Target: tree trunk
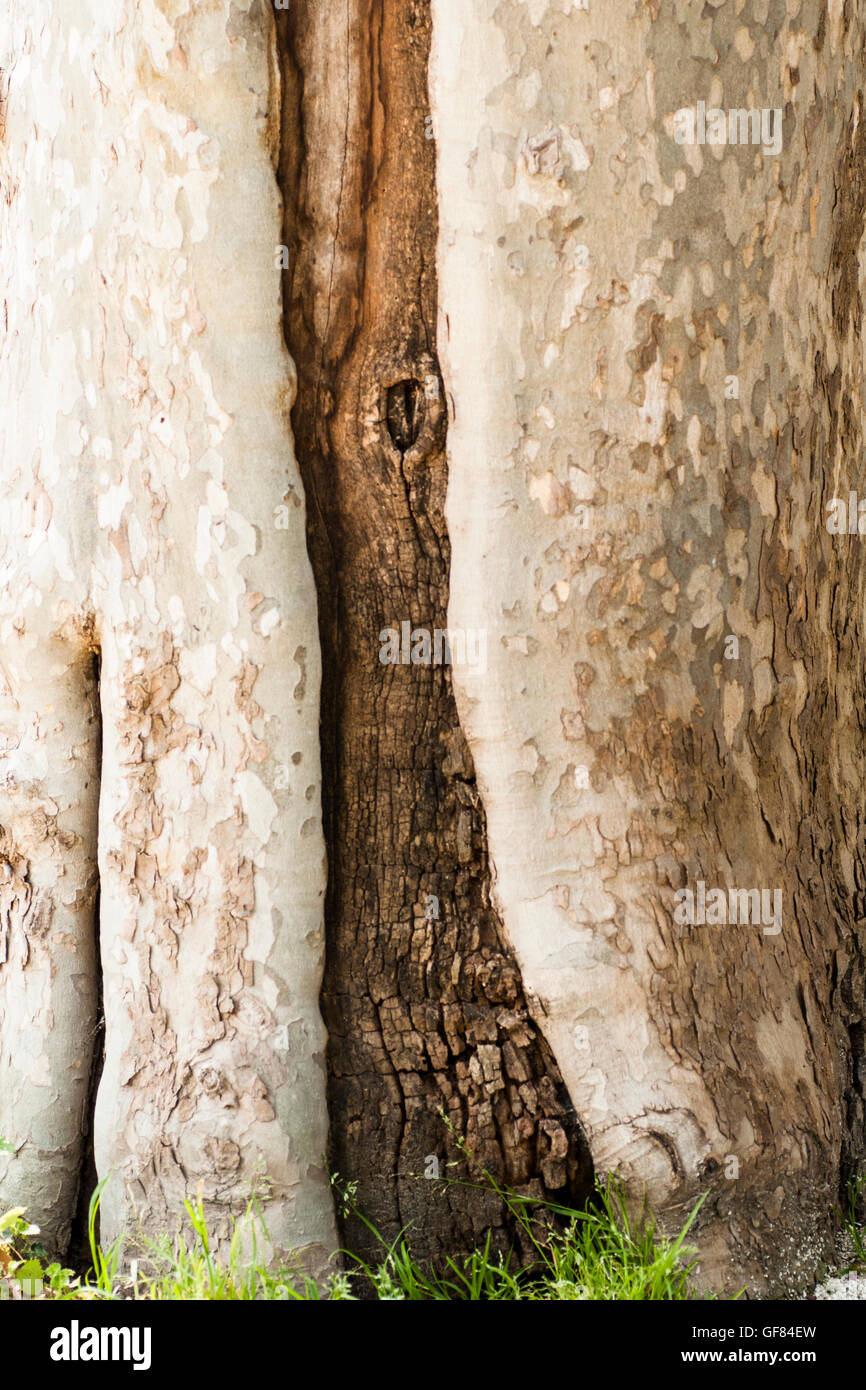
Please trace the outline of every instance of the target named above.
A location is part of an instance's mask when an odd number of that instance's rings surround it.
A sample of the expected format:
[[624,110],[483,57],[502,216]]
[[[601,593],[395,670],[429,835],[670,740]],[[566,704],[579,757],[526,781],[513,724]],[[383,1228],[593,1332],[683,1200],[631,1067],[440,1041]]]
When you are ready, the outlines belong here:
[[[430,20],[426,1],[353,0],[346,6],[295,5],[279,22],[285,89],[281,172],[291,273],[287,278],[286,335],[300,377],[293,423],[309,507],[310,549],[318,586],[325,695],[322,718],[329,881],[326,911],[327,959],[323,1004],[328,1040],[332,1164],[344,1179],[356,1183],[360,1208],[389,1242],[410,1222],[412,1249],[423,1259],[470,1249],[492,1228],[495,1248],[505,1249],[514,1236],[498,1198],[472,1187],[442,1189],[434,1174],[478,1182],[479,1171],[462,1161],[453,1136],[464,1139],[479,1165],[521,1192],[578,1200],[588,1186],[588,1158],[555,1061],[527,1005],[518,967],[490,898],[486,824],[446,664],[381,661],[387,629],[442,630],[447,624],[449,545],[443,511],[446,482],[444,411],[436,349],[436,221],[434,164],[426,91]],[[350,1248],[369,1255],[376,1247],[365,1225],[350,1218],[343,1233]]]
[[[265,1212],[276,1245],[306,1247],[315,1266],[337,1243],[327,1174],[323,1028],[317,1004],[323,949],[321,906],[325,884],[317,732],[319,665],[314,596],[288,420],[293,376],[281,335],[280,271],[274,257],[281,217],[275,177],[280,101],[271,10],[222,0],[189,11],[128,0],[33,7],[9,0],[2,15],[3,133],[2,265],[5,324],[0,380],[5,514],[1,628],[3,661],[2,960],[0,964],[0,1132],[17,1150],[3,1172],[4,1193],[26,1203],[49,1243],[63,1248],[78,1198],[96,1004],[94,893],[98,862],[106,1054],[94,1121],[98,1173],[112,1176],[103,1201],[104,1231],[169,1228],[200,1186],[215,1238],[224,1238],[263,1168],[272,1181]],[[93,662],[99,651],[102,770]]]
[[[105,1233],[166,1227],[199,1185],[218,1241],[264,1170],[272,1181],[265,1213],[277,1246],[302,1248],[315,1271],[339,1243],[325,1164],[356,1185],[360,1209],[389,1240],[406,1224],[415,1254],[432,1259],[516,1238],[498,1198],[473,1186],[481,1166],[520,1192],[581,1202],[595,1170],[613,1171],[673,1229],[700,1196],[701,1283],[764,1293],[804,1287],[828,1250],[841,1183],[866,1154],[863,568],[857,492],[863,409],[864,14],[848,0],[739,0],[736,6],[574,0],[341,0],[340,4],[222,0],[186,8],[160,0],[65,0],[39,9],[8,0],[0,20],[0,519],[0,1133],[16,1151],[0,1161],[3,1201],[25,1203],[56,1249],[68,1242],[92,1145],[105,1192]],[[342,1242],[372,1254],[368,1228],[349,1218]]]
[[[486,680],[455,679],[458,708],[478,773],[501,914],[528,987],[545,1003],[547,1035],[600,1170],[617,1169],[674,1226],[701,1193],[702,1277],[719,1285],[773,1290],[809,1279],[826,1248],[840,1181],[864,1154],[864,815],[863,563],[860,539],[826,532],[826,500],[858,485],[862,445],[864,164],[862,6],[817,3],[623,7],[613,0],[503,7],[434,0],[433,104],[439,153],[441,360],[455,415],[449,427],[452,623],[489,630]],[[781,924],[678,924],[698,886],[781,892]],[[678,142],[675,112],[706,108],[779,111],[760,147]]]

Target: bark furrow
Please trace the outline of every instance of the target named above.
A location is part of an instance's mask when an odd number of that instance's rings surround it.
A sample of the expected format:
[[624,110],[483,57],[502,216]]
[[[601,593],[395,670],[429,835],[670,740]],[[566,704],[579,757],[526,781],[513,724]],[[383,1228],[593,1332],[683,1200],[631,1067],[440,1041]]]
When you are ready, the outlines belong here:
[[[326,912],[327,962],[322,1004],[328,1033],[332,1162],[343,1178],[357,1182],[360,1208],[389,1239],[410,1220],[412,1248],[426,1258],[470,1248],[489,1226],[502,1247],[513,1237],[498,1199],[479,1191],[427,1181],[425,1176],[479,1178],[454,1144],[458,1135],[483,1167],[519,1190],[577,1201],[588,1185],[588,1156],[555,1060],[529,1010],[519,970],[491,900],[485,819],[445,660],[436,665],[433,635],[447,628],[449,545],[445,519],[445,408],[436,354],[436,240],[435,163],[426,92],[430,31],[429,7],[417,0],[352,0],[345,6],[297,5],[278,19],[284,88],[282,175],[290,265],[285,288],[286,339],[299,374],[292,420],[308,505],[309,546],[318,588],[323,659],[322,733],[329,882]],[[416,661],[382,662],[386,630],[400,631],[429,632],[432,651],[417,637]],[[353,1249],[369,1249],[369,1233],[351,1219],[344,1234]]]

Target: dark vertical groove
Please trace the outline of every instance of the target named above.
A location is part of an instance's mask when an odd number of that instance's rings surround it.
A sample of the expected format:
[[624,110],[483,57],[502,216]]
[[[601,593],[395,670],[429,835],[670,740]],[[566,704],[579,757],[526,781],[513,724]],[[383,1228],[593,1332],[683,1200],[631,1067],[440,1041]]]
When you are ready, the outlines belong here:
[[[89,1264],[91,1259],[88,1237],[88,1216],[90,1199],[98,1181],[94,1150],[94,1132],[96,1097],[103,1069],[105,1032],[103,977],[99,936],[100,910],[100,891],[97,877],[93,909],[93,930],[97,940],[94,961],[96,973],[96,1022],[92,1033],[91,1069],[82,1122],[83,1143],[79,1171],[78,1188],[71,1225],[67,1258],[75,1269],[85,1269]],[[96,772],[97,780],[101,783],[102,761],[101,720],[101,655],[97,648],[93,653],[93,703],[100,730]]]
[[[469,749],[459,723],[448,665],[382,664],[379,633],[407,621],[430,630],[447,627],[450,551],[445,516],[444,396],[435,347],[437,218],[434,144],[426,137],[429,0],[349,0],[345,9],[299,2],[276,15],[283,81],[280,179],[291,268],[284,278],[284,330],[299,377],[292,423],[307,501],[308,545],[318,594],[323,673],[321,715],[324,821],[329,863],[326,921],[327,959],[321,1006],[329,1034],[328,1079],[332,1167],[357,1184],[360,1208],[388,1240],[409,1223],[414,1253],[433,1260],[471,1248],[491,1230],[493,1249],[506,1249],[516,1236],[509,1214],[491,1191],[424,1180],[428,1157],[436,1156],[442,1176],[478,1181],[453,1138],[455,1133],[497,1179],[531,1196],[581,1201],[592,1178],[588,1152],[555,1060],[529,1013],[518,966],[491,901],[486,824]],[[375,1254],[369,1231],[349,1218],[342,1239],[358,1253]],[[346,44],[347,89],[325,67],[340,70]]]

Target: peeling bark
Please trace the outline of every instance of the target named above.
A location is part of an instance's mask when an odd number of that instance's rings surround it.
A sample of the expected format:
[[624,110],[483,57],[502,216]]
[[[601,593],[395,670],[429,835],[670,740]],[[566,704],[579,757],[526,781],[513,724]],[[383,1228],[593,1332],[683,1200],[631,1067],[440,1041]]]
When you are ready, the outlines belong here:
[[[47,1247],[65,1248],[78,1191],[79,1171],[86,1134],[97,1003],[96,943],[93,914],[97,883],[93,852],[96,836],[100,728],[92,662],[86,649],[36,626],[20,589],[3,591],[0,727],[3,801],[0,828],[0,1132],[14,1147],[15,1158],[3,1158],[3,1187],[38,1220]],[[17,417],[5,417],[15,439]]]
[[[864,1070],[863,565],[859,540],[826,533],[826,501],[858,486],[862,452],[863,12],[852,4],[750,0],[730,6],[509,3],[434,2],[433,108],[438,136],[443,370],[456,415],[449,426],[452,623],[490,629],[488,679],[457,681],[456,695],[487,814],[499,905],[529,988],[544,1002],[549,1039],[601,1170],[616,1169],[673,1224],[708,1189],[699,1232],[706,1280],[761,1291],[804,1285],[827,1250],[840,1181],[864,1152]],[[784,120],[781,150],[676,143],[673,113],[704,100],[709,108],[778,108]],[[778,935],[751,925],[677,925],[675,892],[701,880],[709,887],[780,889],[784,915]]]
[[[281,104],[272,12],[258,0],[219,0],[204,7],[114,0],[99,6],[67,1],[40,9],[7,3],[0,36],[5,91],[0,244],[6,330],[0,364],[0,475],[5,513],[0,621],[3,661],[4,964],[0,965],[0,1132],[17,1146],[2,1181],[62,1249],[74,1209],[87,1110],[97,977],[93,915],[97,862],[101,897],[99,936],[105,987],[105,1063],[96,1106],[95,1149],[99,1175],[113,1174],[102,1203],[106,1236],[140,1223],[151,1232],[171,1226],[200,1186],[216,1239],[224,1238],[262,1170],[272,1179],[265,1212],[276,1245],[303,1247],[315,1266],[337,1243],[327,1178],[323,1027],[316,999],[321,977],[324,873],[317,724],[319,669],[313,590],[289,422],[294,373],[282,340],[279,271],[273,261],[282,215],[275,175]],[[92,649],[101,652],[102,778],[97,778],[99,724],[92,701]]]

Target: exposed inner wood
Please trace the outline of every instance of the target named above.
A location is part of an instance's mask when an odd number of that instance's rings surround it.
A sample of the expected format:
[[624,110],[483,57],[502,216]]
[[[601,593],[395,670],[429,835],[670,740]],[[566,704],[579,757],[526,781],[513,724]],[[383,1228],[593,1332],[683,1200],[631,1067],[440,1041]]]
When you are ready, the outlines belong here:
[[[360,1209],[388,1239],[410,1221],[412,1247],[422,1258],[471,1247],[488,1226],[502,1248],[513,1238],[506,1212],[493,1194],[424,1179],[438,1167],[442,1177],[472,1177],[439,1111],[495,1178],[523,1191],[579,1202],[591,1180],[588,1152],[551,1051],[529,1014],[520,972],[492,904],[484,816],[446,665],[380,662],[382,629],[446,628],[450,550],[445,521],[444,398],[436,360],[436,217],[434,147],[426,118],[430,22],[428,0],[350,0],[335,6],[296,4],[278,15],[283,85],[281,174],[290,262],[284,289],[286,339],[298,370],[298,394],[292,418],[307,500],[310,551],[318,587],[323,664],[322,737],[329,872],[327,919],[328,960],[322,1003],[330,1040],[328,1062],[333,1168],[357,1184]],[[343,1235],[354,1250],[370,1250],[370,1232],[350,1218]]]

